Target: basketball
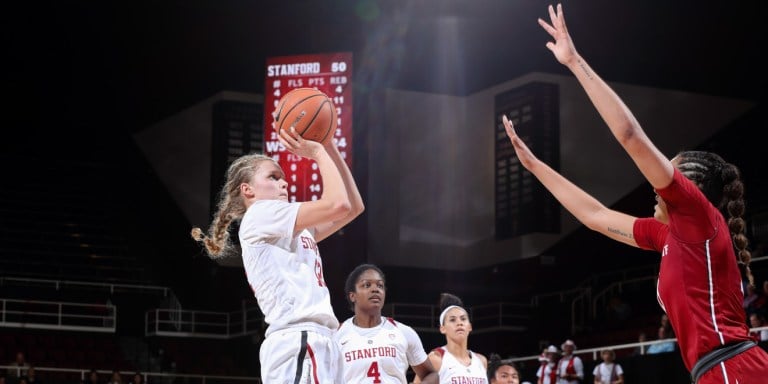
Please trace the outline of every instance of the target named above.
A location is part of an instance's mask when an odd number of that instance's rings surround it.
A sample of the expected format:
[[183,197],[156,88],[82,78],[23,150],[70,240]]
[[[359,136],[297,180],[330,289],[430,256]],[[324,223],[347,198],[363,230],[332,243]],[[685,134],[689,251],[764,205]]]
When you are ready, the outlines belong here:
[[284,129],[294,128],[297,134],[307,140],[325,143],[332,138],[336,124],[336,112],[333,104],[326,94],[314,88],[296,88],[283,95],[276,108],[274,127],[278,134]]

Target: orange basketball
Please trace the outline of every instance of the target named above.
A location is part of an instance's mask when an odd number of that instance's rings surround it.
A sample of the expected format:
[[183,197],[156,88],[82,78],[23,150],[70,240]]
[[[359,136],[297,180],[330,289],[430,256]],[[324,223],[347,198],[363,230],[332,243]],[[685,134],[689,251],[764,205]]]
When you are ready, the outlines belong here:
[[278,134],[284,129],[289,129],[293,126],[298,134],[304,139],[324,143],[333,138],[333,131],[336,125],[336,112],[333,104],[326,94],[314,88],[296,88],[283,95],[276,108],[274,127]]

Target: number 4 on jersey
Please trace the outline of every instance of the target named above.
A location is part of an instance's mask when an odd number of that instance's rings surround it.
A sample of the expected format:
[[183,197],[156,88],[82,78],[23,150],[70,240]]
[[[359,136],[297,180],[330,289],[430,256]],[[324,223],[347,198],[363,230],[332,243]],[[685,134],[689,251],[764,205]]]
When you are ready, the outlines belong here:
[[373,379],[373,383],[377,384],[381,383],[379,370],[377,361],[373,361],[375,362],[372,362],[367,372],[367,377],[372,377]]

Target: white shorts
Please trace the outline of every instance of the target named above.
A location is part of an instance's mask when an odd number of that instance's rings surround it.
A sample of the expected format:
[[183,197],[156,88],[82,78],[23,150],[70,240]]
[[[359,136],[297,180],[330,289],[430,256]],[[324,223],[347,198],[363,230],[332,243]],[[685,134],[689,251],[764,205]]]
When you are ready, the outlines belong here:
[[341,355],[338,347],[332,339],[330,334],[326,335],[309,330],[286,329],[271,333],[264,341],[260,348],[261,379],[263,384],[335,384],[343,382],[343,373],[341,367]]

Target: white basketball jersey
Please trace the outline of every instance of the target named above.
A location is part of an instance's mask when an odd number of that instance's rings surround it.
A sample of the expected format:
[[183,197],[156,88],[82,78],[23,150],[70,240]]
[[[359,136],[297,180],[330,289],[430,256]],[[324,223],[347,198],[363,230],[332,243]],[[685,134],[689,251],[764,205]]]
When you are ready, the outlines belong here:
[[471,358],[470,365],[466,366],[454,357],[445,347],[434,348],[436,352],[442,355],[442,359],[441,366],[439,370],[439,380],[440,384],[488,384],[487,376],[487,372],[480,359],[474,352],[469,351]]
[[382,317],[381,325],[371,328],[362,328],[354,325],[351,318],[345,321],[334,336],[341,350],[344,379],[344,384],[365,383],[369,384],[378,383],[407,384],[406,373],[409,366],[414,366],[425,362],[428,358],[418,335],[411,327],[389,318]]
[[323,326],[335,331],[339,324],[331,305],[329,290],[324,282],[322,264],[318,247],[311,232],[306,229],[294,236],[293,232],[300,203],[292,203],[276,200],[261,200],[250,206],[240,223],[239,236],[245,273],[268,325],[266,335],[283,328]]

